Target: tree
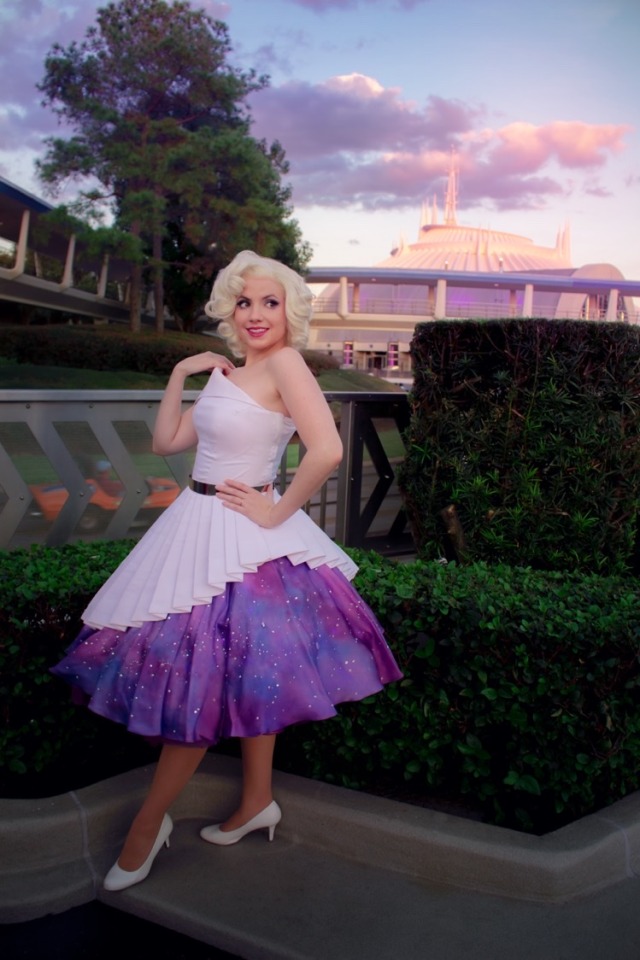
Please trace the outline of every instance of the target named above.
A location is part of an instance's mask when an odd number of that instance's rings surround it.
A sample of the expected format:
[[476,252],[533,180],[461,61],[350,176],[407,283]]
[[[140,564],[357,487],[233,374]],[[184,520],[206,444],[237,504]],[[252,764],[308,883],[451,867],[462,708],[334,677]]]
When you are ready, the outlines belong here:
[[297,222],[287,219],[289,190],[282,187],[280,177],[288,170],[282,149],[276,142],[270,148],[237,130],[228,130],[217,135],[204,147],[205,159],[212,163],[217,173],[216,184],[191,177],[170,200],[171,213],[163,247],[163,260],[168,266],[165,275],[165,290],[167,302],[173,314],[182,317],[185,329],[192,329],[210,290],[212,276],[239,250],[248,248],[283,261],[298,271],[305,270],[311,250],[302,240]]
[[[39,87],[47,104],[75,131],[69,139],[49,138],[46,157],[37,165],[42,181],[55,191],[67,178],[98,184],[82,191],[79,199],[97,216],[106,209],[115,216],[117,227],[126,228],[144,243],[154,286],[157,329],[163,326],[165,265],[171,263],[170,281],[209,283],[217,268],[245,245],[264,253],[284,250],[292,265],[309,255],[288,207],[289,194],[279,181],[287,166],[279,144],[269,147],[251,137],[246,97],[267,84],[265,77],[235,69],[226,62],[231,49],[226,25],[178,0],[122,0],[98,10],[97,25],[90,27],[83,42],[54,46],[45,63],[45,76]],[[130,304],[132,329],[139,329],[144,265],[132,262]],[[170,301],[179,318],[182,310],[173,294]],[[191,323],[194,311],[191,307],[185,318]]]

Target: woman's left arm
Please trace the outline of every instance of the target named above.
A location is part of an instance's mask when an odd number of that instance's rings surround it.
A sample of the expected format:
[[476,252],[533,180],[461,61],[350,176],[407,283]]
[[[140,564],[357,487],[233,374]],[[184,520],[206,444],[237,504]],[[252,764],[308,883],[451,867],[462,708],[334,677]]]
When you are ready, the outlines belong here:
[[288,347],[277,352],[270,360],[275,385],[295,425],[299,437],[305,448],[305,453],[290,484],[279,501],[275,503],[243,484],[226,480],[225,489],[234,491],[221,496],[228,507],[242,513],[261,526],[274,528],[290,517],[312,497],[338,466],[342,458],[343,448],[330,409],[315,378],[298,352]]

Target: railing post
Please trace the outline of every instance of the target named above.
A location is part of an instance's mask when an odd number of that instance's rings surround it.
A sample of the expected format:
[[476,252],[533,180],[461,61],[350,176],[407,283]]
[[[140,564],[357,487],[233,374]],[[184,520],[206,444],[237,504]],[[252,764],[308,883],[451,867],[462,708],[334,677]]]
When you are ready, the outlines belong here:
[[351,400],[341,402],[340,434],[343,446],[343,458],[339,469],[337,491],[336,518],[336,539],[341,543],[346,543],[348,539],[349,527],[349,520],[353,495],[352,476],[354,460],[354,449],[353,440],[355,433],[355,403]]

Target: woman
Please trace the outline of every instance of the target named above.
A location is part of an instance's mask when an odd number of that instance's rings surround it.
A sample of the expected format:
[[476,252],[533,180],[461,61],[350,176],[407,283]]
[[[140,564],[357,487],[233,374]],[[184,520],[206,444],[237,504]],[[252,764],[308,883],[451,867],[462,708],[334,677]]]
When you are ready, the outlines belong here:
[[[217,277],[206,313],[223,321],[219,330],[245,364],[239,369],[224,357],[206,351],[176,364],[160,406],[153,436],[153,451],[166,457],[198,444],[190,485],[152,527],[97,594],[83,615],[86,626],[55,672],[83,691],[92,710],[164,742],[150,790],[130,829],[119,857],[104,881],[108,890],[123,889],[144,879],[172,829],[168,809],[191,777],[208,747],[222,737],[241,737],[243,782],[240,806],[224,823],[203,828],[200,835],[208,842],[228,846],[255,829],[268,829],[271,840],[282,813],[272,794],[272,762],[276,734],[292,723],[333,717],[336,703],[366,697],[401,676],[376,621],[348,581],[357,572],[354,563],[300,509],[335,470],[343,451],[328,405],[298,351],[306,344],[312,297],[301,277],[283,265],[245,250]],[[272,486],[283,451],[295,430],[306,451],[290,485],[280,498]],[[182,389],[187,376],[213,371],[208,384],[191,408],[182,414]]]

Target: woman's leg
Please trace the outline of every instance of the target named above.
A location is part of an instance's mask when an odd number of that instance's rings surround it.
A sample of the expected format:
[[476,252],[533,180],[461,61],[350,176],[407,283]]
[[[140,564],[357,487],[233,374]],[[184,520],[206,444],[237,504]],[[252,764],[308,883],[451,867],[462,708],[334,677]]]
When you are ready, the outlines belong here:
[[223,832],[236,829],[242,826],[268,806],[272,800],[272,771],[273,757],[276,738],[274,734],[241,739],[243,778],[242,792],[240,806],[221,827]]
[[153,779],[148,793],[138,813],[134,819],[117,862],[122,869],[128,871],[137,870],[148,856],[161,827],[163,817],[195,772],[207,749],[165,744],[162,749]]

